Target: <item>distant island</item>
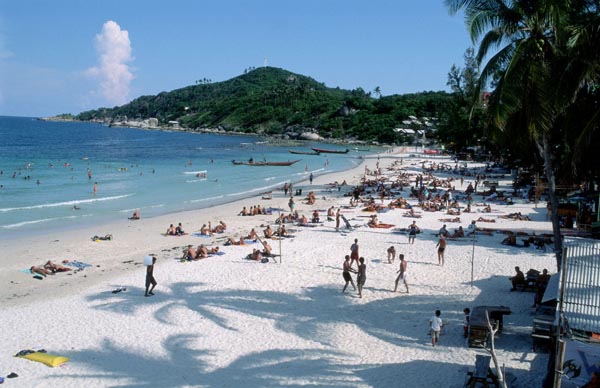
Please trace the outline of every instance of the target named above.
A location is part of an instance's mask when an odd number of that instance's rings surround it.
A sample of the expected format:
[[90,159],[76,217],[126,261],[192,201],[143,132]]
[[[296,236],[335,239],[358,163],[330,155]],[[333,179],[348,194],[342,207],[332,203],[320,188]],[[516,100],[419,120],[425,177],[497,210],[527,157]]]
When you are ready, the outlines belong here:
[[327,87],[311,78],[274,67],[263,67],[245,71],[242,75],[223,82],[212,82],[206,79],[198,81],[193,85],[152,96],[142,96],[122,106],[86,111],[76,115],[64,114],[51,117],[46,120],[102,122],[107,125],[206,132],[259,134],[292,139],[321,140],[354,140],[392,144],[406,141],[416,131],[434,130],[436,121],[450,101],[452,94],[441,91],[400,95],[382,96],[378,87],[374,92],[368,92],[360,88],[349,90]]

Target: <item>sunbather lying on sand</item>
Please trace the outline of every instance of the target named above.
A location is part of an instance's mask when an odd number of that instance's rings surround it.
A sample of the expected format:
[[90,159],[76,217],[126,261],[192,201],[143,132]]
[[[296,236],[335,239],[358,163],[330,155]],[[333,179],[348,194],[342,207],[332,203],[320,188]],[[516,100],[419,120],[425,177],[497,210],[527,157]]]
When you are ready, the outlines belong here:
[[54,273],[55,272],[63,272],[72,270],[72,268],[66,267],[60,264],[53,263],[50,259],[44,265],[44,269],[49,270]]
[[229,237],[228,241],[223,245],[245,245],[244,239],[242,236],[239,241],[237,241],[231,237]]
[[482,222],[486,222],[495,223],[496,221],[495,219],[491,219],[480,217],[477,220],[477,221]]
[[251,253],[250,255],[250,259],[258,261],[262,259],[262,254],[260,250],[258,249],[253,249],[252,255]]
[[36,266],[32,266],[30,269],[30,271],[34,274],[38,274],[43,276],[46,277],[46,275],[54,275],[54,273],[53,272],[42,267]]
[[459,223],[461,222],[460,217],[457,217],[453,218],[444,218],[438,220],[441,222],[454,222]]

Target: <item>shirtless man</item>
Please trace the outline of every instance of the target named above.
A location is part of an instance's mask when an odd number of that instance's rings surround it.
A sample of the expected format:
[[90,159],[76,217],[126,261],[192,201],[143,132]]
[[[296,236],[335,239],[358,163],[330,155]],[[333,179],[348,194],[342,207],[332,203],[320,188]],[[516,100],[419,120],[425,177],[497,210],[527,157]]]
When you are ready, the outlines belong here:
[[273,234],[273,230],[271,228],[269,224],[265,230],[264,228],[264,234],[265,238],[272,238]]
[[445,238],[442,234],[441,236],[440,234],[438,242],[435,247],[438,247],[438,252],[437,250],[438,256],[438,265],[443,266],[444,264],[444,253],[447,243]]
[[227,228],[226,224],[222,221],[219,221],[219,224],[214,228],[213,232],[218,233],[223,233]]
[[351,268],[350,256],[346,254],[345,259],[345,260],[343,264],[343,278],[345,282],[345,286],[343,288],[342,292],[344,293],[349,283],[352,285],[354,290],[356,290],[356,287],[354,283],[350,274],[352,271],[352,273],[356,273],[356,271]]
[[192,244],[189,244],[187,250],[185,251],[184,258],[187,260],[195,260],[197,256],[197,251],[194,249]]
[[416,226],[416,221],[413,221],[411,225],[409,225],[408,230],[409,230],[408,239],[409,244],[414,244],[414,243],[416,236],[416,235],[419,231],[419,229],[417,225]]
[[170,224],[169,228],[167,230],[166,234],[169,235],[176,236],[177,234],[176,229],[173,224]]
[[210,230],[206,225],[207,224],[203,224],[200,230],[200,234],[202,235],[206,235],[207,236],[211,235],[211,231]]
[[404,258],[404,254],[400,254],[399,256],[400,262],[400,266],[398,271],[396,272],[400,274],[398,275],[395,281],[395,285],[394,292],[396,292],[398,287],[399,281],[402,280],[406,288],[406,293],[409,293],[409,288],[408,286],[406,277],[407,263]]
[[341,217],[341,209],[338,208],[337,212],[336,213],[335,219],[336,223],[336,228],[335,226],[336,232],[339,229]]
[[200,245],[199,245],[196,251],[196,259],[199,259],[208,257],[208,249],[202,244]]
[[335,216],[334,206],[332,206],[328,209],[327,214],[327,220],[329,221],[333,221]]
[[304,225],[308,224],[308,218],[304,215],[302,215],[299,220],[300,221],[298,221],[300,225]]
[[312,216],[312,223],[319,223],[320,220],[319,213],[317,210],[314,210]]
[[272,247],[267,243],[269,242],[264,241],[259,238],[258,237],[258,241],[262,244],[263,248],[263,249],[261,253],[266,256],[270,256],[272,251]]
[[245,237],[245,239],[252,240],[256,240],[258,236],[254,228],[252,228],[248,235],[248,236]]
[[287,229],[286,229],[284,224],[281,224],[279,229],[278,234],[281,237],[287,237],[289,235]]

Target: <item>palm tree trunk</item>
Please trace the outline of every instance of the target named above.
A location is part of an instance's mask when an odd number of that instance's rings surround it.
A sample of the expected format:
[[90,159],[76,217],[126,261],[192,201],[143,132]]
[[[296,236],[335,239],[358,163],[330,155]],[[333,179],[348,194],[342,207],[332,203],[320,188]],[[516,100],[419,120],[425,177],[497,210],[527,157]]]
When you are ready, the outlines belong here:
[[558,208],[558,199],[556,193],[555,178],[551,148],[546,134],[542,133],[541,145],[539,141],[537,143],[538,149],[544,161],[544,168],[548,183],[548,195],[551,207],[551,217],[554,239],[554,248],[557,264],[557,271],[560,271],[562,260],[562,239],[560,231]]

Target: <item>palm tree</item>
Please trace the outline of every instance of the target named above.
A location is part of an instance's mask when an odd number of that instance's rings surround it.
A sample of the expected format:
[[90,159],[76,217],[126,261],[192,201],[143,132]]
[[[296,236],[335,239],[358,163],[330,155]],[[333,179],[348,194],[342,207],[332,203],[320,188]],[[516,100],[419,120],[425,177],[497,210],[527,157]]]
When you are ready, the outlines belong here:
[[381,88],[378,86],[376,86],[374,90],[375,95],[379,96],[377,97],[380,98],[381,98]]
[[560,232],[555,180],[555,163],[552,140],[558,138],[557,133],[564,129],[558,126],[568,107],[574,103],[577,90],[582,84],[576,81],[598,74],[598,69],[589,63],[584,72],[583,66],[578,70],[573,67],[572,55],[576,46],[580,51],[585,44],[598,44],[587,39],[578,46],[573,40],[573,28],[575,17],[585,12],[587,0],[511,0],[444,0],[452,13],[464,10],[468,29],[474,43],[479,43],[477,58],[479,64],[489,58],[482,69],[476,92],[476,96],[492,81],[494,88],[489,101],[488,112],[493,124],[502,130],[511,127],[526,128],[526,134],[536,145],[543,162],[548,183],[549,197],[551,206],[557,266],[560,270],[562,255],[562,242]]

